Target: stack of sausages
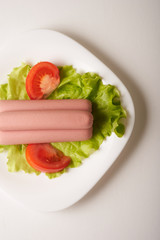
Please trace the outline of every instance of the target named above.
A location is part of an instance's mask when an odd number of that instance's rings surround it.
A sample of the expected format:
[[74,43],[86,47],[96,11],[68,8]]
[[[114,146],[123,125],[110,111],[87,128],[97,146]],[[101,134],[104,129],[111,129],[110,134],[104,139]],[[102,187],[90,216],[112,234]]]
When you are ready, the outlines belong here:
[[66,100],[0,100],[0,144],[3,145],[21,144],[42,143],[58,142],[79,141],[83,141],[92,138],[92,133],[93,117],[91,112],[92,110],[92,105],[90,101],[85,99],[68,99]]

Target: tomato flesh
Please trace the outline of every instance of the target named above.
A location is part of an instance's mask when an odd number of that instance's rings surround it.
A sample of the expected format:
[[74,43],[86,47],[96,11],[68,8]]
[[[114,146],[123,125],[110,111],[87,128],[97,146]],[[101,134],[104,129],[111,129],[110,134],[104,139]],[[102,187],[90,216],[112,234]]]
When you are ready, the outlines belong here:
[[62,170],[70,164],[71,160],[71,158],[67,156],[66,156],[59,150],[55,148],[50,144],[44,144],[46,143],[42,144],[29,144],[26,149],[26,159],[29,165],[38,171],[50,173],[53,173],[58,172]]
[[32,100],[37,99],[42,99],[46,98],[56,89],[60,82],[60,80],[59,69],[53,64],[49,62],[40,62],[32,67],[27,76],[26,81],[26,90],[28,95]]

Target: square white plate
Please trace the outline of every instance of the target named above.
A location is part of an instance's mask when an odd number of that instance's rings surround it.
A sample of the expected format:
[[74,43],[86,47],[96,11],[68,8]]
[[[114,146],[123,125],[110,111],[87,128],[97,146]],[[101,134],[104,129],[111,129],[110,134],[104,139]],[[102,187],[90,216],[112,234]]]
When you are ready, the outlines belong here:
[[135,119],[135,114],[133,102],[129,93],[126,88],[113,72],[85,48],[70,38],[60,33],[49,30],[35,30],[19,36],[6,45],[0,52],[0,84],[1,84],[7,81],[7,74],[11,72],[13,68],[19,66],[22,61],[33,65],[40,61],[50,61],[57,65],[72,65],[80,72],[92,71],[97,73],[102,77],[105,84],[111,84],[117,86],[121,93],[121,97],[122,103],[128,113],[126,132],[122,138],[119,138],[113,134],[104,141],[99,150],[83,161],[83,163],[80,167],[71,169],[66,173],[55,179],[49,180],[43,173],[39,176],[32,174],[26,174],[22,172],[10,173],[8,172],[6,163],[7,161],[5,153],[0,154],[0,187],[7,193],[23,204],[36,210],[45,211],[55,211],[67,208],[82,198],[99,180],[114,162],[125,146],[132,132]]

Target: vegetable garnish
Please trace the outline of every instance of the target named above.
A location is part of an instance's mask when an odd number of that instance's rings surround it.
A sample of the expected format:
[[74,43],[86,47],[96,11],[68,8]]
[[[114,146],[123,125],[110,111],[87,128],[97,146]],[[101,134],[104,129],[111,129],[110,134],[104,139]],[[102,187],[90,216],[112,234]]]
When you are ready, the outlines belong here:
[[29,144],[26,149],[26,159],[30,166],[37,170],[38,171],[50,173],[55,173],[60,171],[67,167],[71,161],[71,158],[67,156],[66,156],[59,150],[54,147],[50,144]]
[[49,62],[40,62],[32,67],[27,76],[26,81],[26,90],[30,99],[34,100],[35,99],[39,99],[46,98],[52,93],[54,89],[56,89],[60,82],[59,69],[53,64]]
[[[47,99],[89,99],[92,103],[92,113],[94,118],[93,129],[93,134],[92,138],[86,141],[74,142],[51,143],[51,145],[55,147],[64,153],[64,155],[71,157],[71,162],[68,167],[77,167],[81,165],[83,159],[88,158],[94,151],[98,150],[103,141],[114,133],[119,137],[122,137],[125,133],[125,126],[122,127],[121,120],[126,118],[127,114],[121,103],[119,90],[114,86],[110,84],[103,84],[102,79],[98,74],[89,72],[88,73],[80,74],[71,66],[63,66],[59,68],[61,82],[57,87]],[[31,68],[32,67],[24,63],[22,65],[13,69],[8,78],[8,83],[0,85],[0,99],[7,100],[25,100],[29,99],[25,87],[26,77]],[[41,173],[33,168],[27,163],[25,154],[27,145],[13,145],[5,146],[0,145],[0,151],[8,150],[7,156],[8,160],[7,164],[9,173],[10,172],[24,171],[26,173],[34,173],[37,175]],[[54,173],[44,173],[51,179],[59,176],[66,171],[66,167],[62,171]]]

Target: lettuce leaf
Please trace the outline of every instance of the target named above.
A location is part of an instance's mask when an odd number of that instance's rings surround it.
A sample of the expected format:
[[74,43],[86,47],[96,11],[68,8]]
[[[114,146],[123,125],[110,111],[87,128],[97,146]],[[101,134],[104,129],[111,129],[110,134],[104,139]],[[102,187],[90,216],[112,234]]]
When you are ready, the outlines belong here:
[[19,67],[14,68],[12,72],[8,75],[10,77],[8,77],[7,94],[7,100],[17,100],[17,99],[21,100],[25,99],[29,99],[28,95],[26,91],[25,82],[26,84],[26,78],[31,68],[30,66],[24,63],[21,63],[23,64]]
[[[101,78],[97,73],[90,73],[80,74],[71,66],[59,67],[60,72],[61,82],[57,89],[50,95],[48,99],[87,99],[91,100],[93,109],[92,112],[94,118],[93,129],[93,136],[90,140],[77,142],[51,143],[54,146],[62,151],[65,155],[70,156],[72,160],[70,166],[71,167],[77,167],[81,164],[83,159],[87,158],[91,154],[98,149],[106,137],[111,135],[114,132],[118,137],[122,137],[125,132],[125,128],[120,119],[126,118],[126,112],[122,106],[120,100],[120,93],[116,87],[110,84],[104,85]],[[26,77],[31,67],[24,63],[21,66],[14,68],[8,77],[8,83],[0,85],[0,99],[29,99],[26,91],[25,84]],[[13,145],[11,146],[0,146],[0,151],[8,150],[8,160],[7,165],[10,172],[22,170],[27,173],[33,173],[37,174],[41,174],[27,164],[25,154],[26,145]],[[51,179],[59,176],[68,170],[65,169],[58,173],[47,173],[46,175]]]

